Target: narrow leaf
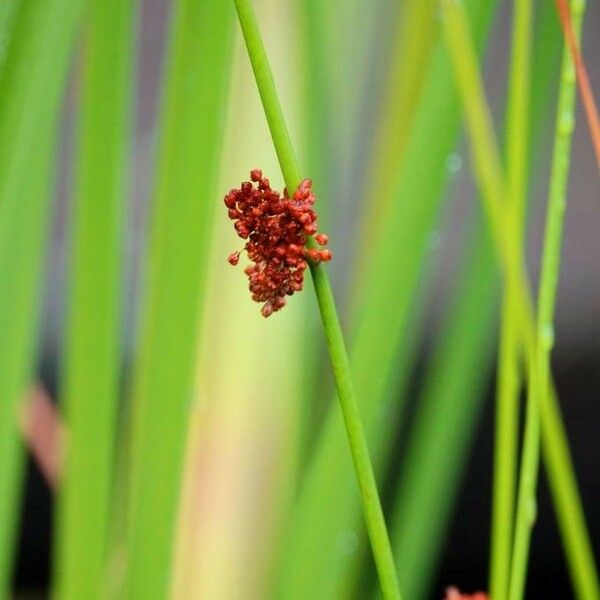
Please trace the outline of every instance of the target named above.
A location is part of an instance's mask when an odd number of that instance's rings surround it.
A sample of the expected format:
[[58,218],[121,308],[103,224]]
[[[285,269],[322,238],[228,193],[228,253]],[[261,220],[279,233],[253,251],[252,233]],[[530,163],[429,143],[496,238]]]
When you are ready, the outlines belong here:
[[164,598],[168,589],[174,540],[175,515],[178,504],[188,417],[192,397],[208,235],[214,207],[220,203],[215,188],[220,149],[231,45],[232,13],[230,3],[212,0],[199,3],[192,0],[177,0],[172,7],[172,26],[164,86],[157,178],[152,216],[150,245],[145,263],[147,267],[134,379],[132,418],[132,470],[126,596],[134,598]]
[[132,19],[134,3],[129,0],[92,0],[86,14],[79,131],[77,183],[73,209],[70,271],[71,281],[61,401],[69,433],[66,447],[64,477],[59,500],[58,535],[55,584],[57,598],[102,598],[104,589],[111,489],[120,379],[122,243],[127,191],[126,176],[128,163],[133,37]]
[[83,0],[31,0],[18,6],[0,83],[0,278],[2,289],[0,296],[0,449],[0,597],[9,597],[10,578],[18,520],[23,461],[23,451],[17,424],[18,405],[24,398],[33,376],[37,336],[39,329],[39,310],[50,216],[50,169],[53,152],[59,103],[62,96],[74,36]]

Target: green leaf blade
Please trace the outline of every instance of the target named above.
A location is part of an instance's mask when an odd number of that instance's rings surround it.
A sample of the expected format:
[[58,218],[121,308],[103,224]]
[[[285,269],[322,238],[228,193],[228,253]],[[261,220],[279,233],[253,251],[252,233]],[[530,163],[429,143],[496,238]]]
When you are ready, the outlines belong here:
[[64,477],[59,495],[57,558],[55,562],[55,593],[57,598],[102,598],[105,588],[107,549],[120,381],[122,250],[128,186],[126,181],[130,144],[131,79],[133,58],[133,1],[94,1],[89,2],[86,23],[79,131],[77,187],[73,210],[70,274],[71,280],[61,400],[69,433],[65,453]]
[[13,31],[5,57],[0,84],[0,279],[3,283],[0,298],[0,326],[3,332],[0,341],[0,502],[0,597],[8,597],[18,519],[24,460],[23,450],[17,425],[17,415],[33,375],[39,327],[39,310],[51,211],[51,167],[59,105],[64,87],[75,32],[83,4],[82,0],[33,0],[18,5],[14,14]]
[[196,353],[208,236],[214,207],[220,203],[215,189],[231,46],[232,10],[228,3],[212,0],[200,4],[191,0],[179,0],[173,6],[172,27],[164,91],[160,151],[146,275],[144,302],[133,391],[132,470],[126,595],[143,598],[164,598],[168,590],[175,521],[189,410],[193,392]]

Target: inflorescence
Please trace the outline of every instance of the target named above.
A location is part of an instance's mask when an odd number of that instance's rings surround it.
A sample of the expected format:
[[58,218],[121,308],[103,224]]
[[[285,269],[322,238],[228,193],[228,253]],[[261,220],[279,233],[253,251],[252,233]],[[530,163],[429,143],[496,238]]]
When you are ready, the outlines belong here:
[[[327,262],[332,258],[331,250],[323,248],[328,242],[327,235],[317,233],[317,215],[313,208],[315,199],[310,178],[301,182],[291,198],[285,188],[283,195],[272,189],[268,179],[263,177],[261,169],[254,169],[250,174],[251,181],[243,182],[240,188],[231,190],[223,199],[238,236],[247,241],[244,248],[252,264],[246,267],[244,271],[249,279],[249,288],[254,301],[264,303],[261,310],[262,315],[267,317],[285,306],[287,296],[302,290],[305,271],[310,260],[314,263]],[[240,257],[240,250],[227,257],[230,265],[237,265]],[[310,238],[321,248],[309,247]]]
[[489,600],[487,594],[480,592],[476,592],[473,594],[469,594],[461,593],[457,588],[453,587],[446,588],[446,595],[444,600]]

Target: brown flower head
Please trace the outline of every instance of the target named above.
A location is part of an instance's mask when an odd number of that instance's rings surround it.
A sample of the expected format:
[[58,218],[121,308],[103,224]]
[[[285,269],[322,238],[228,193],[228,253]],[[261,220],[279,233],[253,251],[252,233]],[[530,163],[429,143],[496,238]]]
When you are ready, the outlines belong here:
[[[224,198],[229,218],[233,220],[235,229],[240,238],[247,240],[244,248],[252,264],[245,268],[245,272],[249,279],[249,287],[253,301],[263,303],[261,312],[266,318],[286,305],[286,296],[302,290],[305,271],[309,260],[315,263],[329,261],[332,257],[331,251],[322,247],[329,243],[326,234],[317,234],[317,216],[313,208],[315,197],[311,190],[312,182],[308,179],[303,180],[290,199],[286,188],[283,195],[272,189],[268,179],[264,178],[260,170],[256,169],[250,172],[251,181],[243,182],[240,188],[231,190]],[[229,264],[238,265],[240,254],[239,250],[228,257]],[[320,248],[308,247],[310,237]]]
[[480,592],[476,592],[472,594],[464,594],[460,592],[456,587],[450,587],[446,589],[445,600],[489,600],[487,594]]

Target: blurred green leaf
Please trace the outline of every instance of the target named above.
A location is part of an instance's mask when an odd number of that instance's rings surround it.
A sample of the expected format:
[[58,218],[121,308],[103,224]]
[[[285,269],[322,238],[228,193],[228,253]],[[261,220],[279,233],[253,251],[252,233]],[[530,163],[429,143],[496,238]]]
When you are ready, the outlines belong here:
[[[439,26],[435,17],[437,0],[407,0],[400,5],[398,24],[394,33],[386,73],[386,83],[382,92],[374,125],[375,129],[372,141],[371,163],[364,188],[364,194],[367,199],[362,208],[365,222],[364,235],[369,244],[376,238],[390,210],[390,206],[395,200],[395,186],[398,172],[411,130],[412,123],[439,34]],[[357,259],[361,268],[369,270],[369,258],[367,253],[359,253]]]
[[30,0],[18,6],[0,83],[0,279],[2,286],[0,297],[0,450],[0,597],[9,597],[10,578],[18,520],[24,456],[17,425],[17,412],[32,381],[39,324],[39,312],[51,212],[50,175],[51,159],[54,155],[56,123],[76,28],[83,0]]
[[150,246],[146,258],[146,275],[132,397],[132,472],[126,591],[128,598],[165,598],[168,587],[188,418],[192,398],[207,246],[214,207],[220,204],[215,188],[223,130],[224,109],[230,65],[232,6],[219,0],[198,3],[193,0],[177,0],[172,7],[172,26],[165,77],[155,196],[152,214]]
[[81,99],[77,156],[78,170],[72,220],[72,236],[69,269],[71,280],[61,401],[69,433],[66,450],[63,480],[60,490],[54,584],[57,599],[104,598],[111,487],[114,474],[113,463],[120,382],[122,306],[121,281],[122,252],[129,170],[131,90],[134,39],[133,16],[134,3],[130,0],[91,0],[86,14]]

